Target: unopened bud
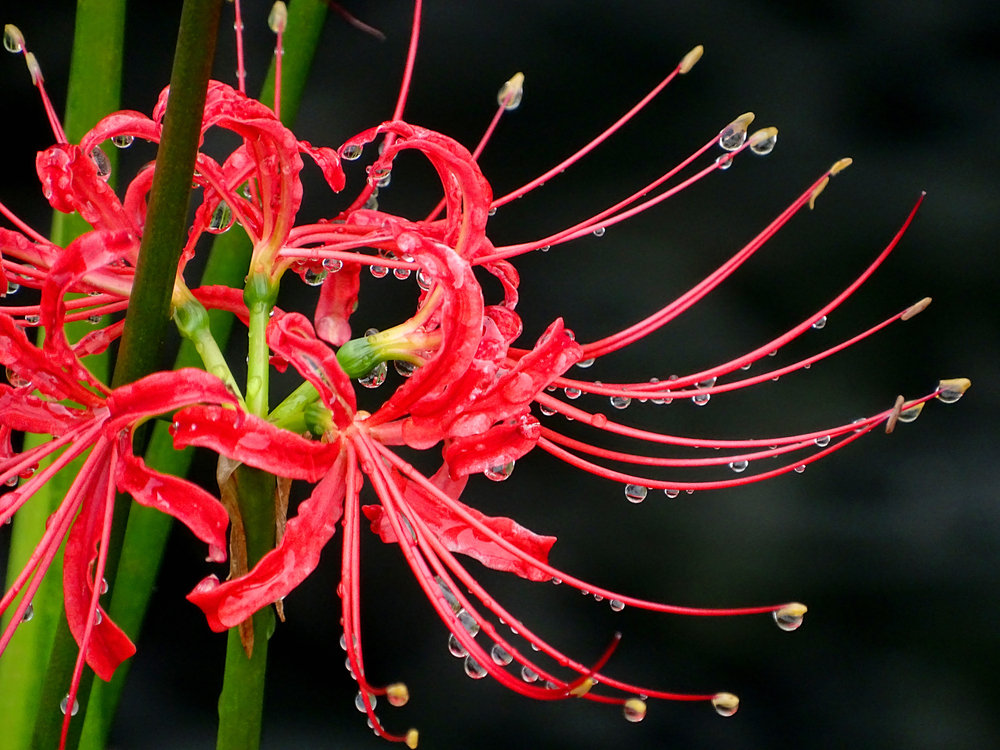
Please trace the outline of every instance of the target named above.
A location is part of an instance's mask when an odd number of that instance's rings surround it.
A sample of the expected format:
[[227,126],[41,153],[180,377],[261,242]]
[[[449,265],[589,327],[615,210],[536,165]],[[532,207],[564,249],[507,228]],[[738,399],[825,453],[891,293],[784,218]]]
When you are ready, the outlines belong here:
[[685,74],[689,72],[700,59],[704,53],[704,49],[702,45],[697,45],[684,56],[679,64],[678,69],[679,74]]
[[498,104],[508,111],[516,109],[522,100],[523,92],[524,73],[518,72],[513,77],[506,81],[499,91],[497,97]]

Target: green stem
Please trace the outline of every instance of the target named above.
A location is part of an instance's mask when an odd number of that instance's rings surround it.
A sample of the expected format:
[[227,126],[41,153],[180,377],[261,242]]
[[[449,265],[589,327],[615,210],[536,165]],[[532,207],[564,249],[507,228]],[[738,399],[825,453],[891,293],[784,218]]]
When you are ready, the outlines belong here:
[[[257,750],[260,742],[268,640],[274,630],[274,613],[269,607],[253,615],[253,648],[250,656],[245,652],[238,627],[229,629],[223,687],[219,700],[219,726],[217,738],[217,750]],[[275,545],[275,480],[273,476],[249,467],[240,467],[235,473],[240,510],[246,536],[248,564],[251,568]]]
[[244,297],[249,314],[248,349],[248,368],[246,392],[246,404],[249,412],[265,418],[268,414],[269,364],[269,350],[266,339],[266,330],[277,296],[278,286],[276,281],[272,282],[267,273],[250,273],[244,293]]
[[[171,93],[157,157],[157,167],[150,195],[149,206],[121,344],[112,380],[113,387],[133,382],[156,369],[169,321],[170,298],[179,258],[186,234],[191,181],[200,132],[208,79],[213,58],[222,0],[184,0],[171,79]],[[45,710],[45,706],[58,706],[70,680],[66,665],[71,666],[78,648],[64,623],[57,633],[43,689],[32,745],[39,748],[58,747],[61,718],[58,711]],[[116,571],[127,518],[127,507],[121,502],[113,525],[108,564],[109,575]],[[93,674],[87,670],[80,686],[80,704],[86,706]],[[83,721],[72,722],[68,747],[76,747]]]

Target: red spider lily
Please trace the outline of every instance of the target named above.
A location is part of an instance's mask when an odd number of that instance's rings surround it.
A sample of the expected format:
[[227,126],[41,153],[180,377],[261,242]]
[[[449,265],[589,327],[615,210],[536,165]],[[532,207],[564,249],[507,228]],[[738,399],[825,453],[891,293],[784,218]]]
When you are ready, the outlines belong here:
[[[132,432],[141,422],[193,403],[233,404],[235,399],[218,379],[199,369],[157,373],[111,391],[89,373],[63,333],[67,307],[62,298],[85,277],[102,271],[118,261],[120,246],[93,232],[68,246],[54,262],[41,288],[41,322],[47,334],[41,347],[31,343],[15,318],[0,309],[0,360],[6,367],[11,385],[0,385],[0,433],[3,437],[0,479],[12,487],[21,476],[23,484],[0,498],[0,522],[7,522],[55,474],[76,458],[84,457],[83,464],[26,565],[0,601],[0,613],[14,605],[13,617],[0,639],[1,653],[30,609],[31,601],[64,538],[66,542],[63,572],[66,618],[81,649],[65,704],[73,706],[84,662],[102,679],[109,680],[120,662],[135,653],[132,643],[99,606],[103,579],[116,490],[129,493],[137,502],[173,515],[209,545],[209,559],[224,561],[228,515],[217,499],[201,488],[182,479],[151,470],[132,451]],[[16,453],[11,444],[11,431],[52,435],[50,441],[24,452]],[[42,471],[35,472],[41,460],[52,458]],[[66,709],[65,733],[72,710]]]

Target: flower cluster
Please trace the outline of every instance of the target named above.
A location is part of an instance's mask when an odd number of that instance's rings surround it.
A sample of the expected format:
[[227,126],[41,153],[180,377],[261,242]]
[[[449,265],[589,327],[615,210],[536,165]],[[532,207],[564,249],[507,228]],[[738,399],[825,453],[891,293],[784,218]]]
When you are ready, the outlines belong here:
[[[0,601],[14,613],[0,641],[0,652],[30,611],[32,597],[63,539],[67,545],[63,569],[66,615],[81,652],[68,698],[72,703],[84,661],[105,680],[135,649],[99,606],[116,490],[176,517],[208,544],[212,561],[225,560],[227,523],[239,512],[186,479],[155,472],[133,453],[133,435],[144,421],[167,415],[175,447],[197,446],[219,455],[221,485],[239,464],[276,476],[286,503],[289,482],[306,482],[312,489],[277,534],[274,549],[224,581],[209,575],[189,593],[214,631],[230,629],[291,593],[318,565],[320,553],[341,527],[342,646],[359,689],[358,702],[378,735],[416,746],[416,731],[390,735],[374,712],[377,696],[399,706],[408,698],[404,684],[375,685],[366,677],[361,637],[359,536],[365,523],[385,542],[396,545],[450,636],[449,646],[472,678],[489,676],[521,694],[546,701],[573,697],[621,705],[629,721],[641,721],[649,698],[711,701],[720,714],[731,715],[739,703],[729,692],[683,695],[624,682],[604,671],[618,640],[590,662],[572,657],[541,637],[483,589],[463,558],[534,581],[556,581],[624,606],[689,615],[771,614],[785,631],[798,627],[807,608],[793,601],[741,609],[709,610],[644,600],[576,578],[547,562],[555,538],[530,531],[511,518],[487,516],[460,499],[481,475],[496,482],[510,478],[515,462],[536,447],[575,467],[624,485],[625,498],[637,504],[655,487],[668,494],[745,484],[796,471],[874,430],[915,419],[926,400],[956,401],[969,385],[965,379],[944,381],[932,391],[856,421],[799,434],[753,439],[702,439],[636,428],[574,402],[583,394],[606,397],[617,411],[636,399],[661,405],[680,398],[704,405],[713,396],[800,370],[924,309],[929,299],[908,307],[853,337],[792,364],[749,375],[742,372],[810,329],[816,328],[873,273],[898,243],[914,214],[857,280],[795,327],[734,359],[691,375],[631,383],[599,383],[566,374],[640,341],[693,306],[746,261],[851,162],[837,161],[745,246],[695,286],[644,319],[596,342],[578,342],[560,317],[534,343],[522,344],[515,257],[597,233],[659,203],[750,152],[763,156],[775,146],[777,129],[748,130],[754,115],[742,114],[678,165],[610,207],[555,234],[502,247],[492,243],[487,229],[492,212],[552,178],[600,144],[702,55],[698,46],[628,113],[572,156],[517,190],[496,198],[476,159],[502,115],[521,101],[523,76],[516,75],[500,90],[496,115],[476,150],[402,119],[405,84],[393,117],[331,149],[300,141],[271,108],[222,82],[210,82],[201,129],[234,133],[238,144],[220,158],[199,152],[193,177],[198,202],[172,290],[174,321],[202,357],[204,369],[168,370],[111,390],[88,371],[81,357],[104,350],[121,334],[122,322],[105,322],[128,305],[155,167],[150,163],[117,194],[108,185],[104,143],[159,142],[168,101],[165,90],[151,116],[125,110],[106,116],[77,144],[67,142],[45,98],[57,143],[37,156],[42,192],[55,210],[79,213],[92,228],[64,248],[52,243],[0,205],[14,229],[0,228],[0,284],[6,284],[7,304],[0,309],[0,356],[9,382],[0,386],[0,481],[19,486],[0,498],[0,520],[7,521],[58,471],[80,456],[84,461],[27,566]],[[380,210],[377,195],[389,185],[396,157],[412,150],[428,161],[440,179],[442,202],[422,220]],[[185,266],[211,236],[238,226],[252,242],[244,289],[189,285]],[[413,314],[390,329],[364,331],[352,321],[364,277],[390,274],[413,283]],[[317,164],[332,192],[347,188],[343,163],[368,155],[367,178],[348,207],[321,222],[301,223],[303,155]],[[208,326],[207,309],[231,312],[248,327],[248,381],[238,384]],[[320,292],[310,315],[283,311],[274,305],[289,270]],[[269,372],[291,366],[303,382],[271,410]],[[4,44],[25,57],[44,98],[41,75],[18,30],[7,26]],[[403,457],[415,450],[438,456],[441,467],[429,477]],[[374,411],[358,408],[357,387],[390,390]],[[76,342],[67,339],[65,323],[90,318],[98,327]],[[557,413],[591,432],[589,441],[563,433],[550,418]],[[19,285],[40,290],[38,303],[9,304]],[[17,432],[52,436],[34,448],[19,450]],[[499,281],[500,298],[487,299],[477,269]],[[604,435],[636,441],[636,453],[605,447]],[[707,458],[667,453],[672,448],[715,448]],[[359,494],[368,483],[379,503],[362,507]],[[685,477],[684,470],[720,469],[715,478]],[[271,24],[280,35],[285,23],[279,5]],[[390,361],[402,379],[384,386]]]

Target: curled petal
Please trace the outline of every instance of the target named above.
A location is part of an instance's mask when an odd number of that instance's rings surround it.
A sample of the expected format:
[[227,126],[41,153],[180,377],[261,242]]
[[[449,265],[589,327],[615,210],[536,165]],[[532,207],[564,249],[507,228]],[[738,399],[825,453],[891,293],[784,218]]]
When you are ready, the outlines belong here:
[[322,286],[315,312],[316,332],[321,339],[336,346],[341,346],[351,338],[351,329],[348,321],[357,303],[360,284],[361,265],[356,263],[346,263],[337,273],[330,276]]
[[[547,563],[549,551],[557,538],[535,534],[508,517],[489,517],[457,500],[466,485],[467,477],[452,480],[448,465],[443,465],[430,481],[451,499],[446,503],[443,498],[431,493],[416,483],[397,474],[396,479],[406,503],[402,512],[420,518],[450,551],[466,555],[493,569],[512,573],[533,581],[548,580],[551,576],[526,562],[521,556],[513,554],[485,536],[458,515],[455,508],[463,510],[531,558]],[[364,513],[371,522],[372,530],[380,535],[383,542],[392,543],[397,541],[383,506],[364,506]]]
[[508,463],[522,457],[534,448],[541,434],[541,427],[538,421],[528,413],[515,419],[511,419],[490,428],[484,433],[465,437],[459,437],[449,440],[443,452],[443,456],[454,478],[485,471],[491,467]]
[[170,475],[165,475],[149,469],[141,458],[123,453],[119,462],[116,482],[120,490],[129,494],[140,504],[165,512],[183,523],[201,540],[209,545],[211,561],[222,562],[226,557],[226,530],[229,521],[227,512],[221,503],[212,495],[193,483]]
[[317,566],[323,548],[335,532],[337,523],[342,514],[345,491],[346,455],[340,455],[330,470],[316,486],[311,496],[299,505],[297,515],[288,521],[281,541],[275,549],[265,554],[249,573],[221,584],[212,576],[203,581],[186,597],[204,611],[210,627],[217,633],[237,625],[260,609],[281,599],[306,578]]
[[196,368],[183,368],[176,371],[158,372],[118,388],[107,398],[106,403],[111,412],[110,430],[116,431],[143,418],[171,412],[179,408],[197,403],[236,404],[236,399],[228,390],[223,382],[213,375]]
[[78,146],[71,144],[57,144],[37,154],[36,167],[44,195],[54,209],[64,213],[80,212],[81,217],[96,229],[109,230],[127,230],[138,234],[138,229],[132,224],[113,190],[98,174],[98,168],[94,160]]
[[220,454],[276,475],[315,482],[324,477],[337,458],[338,446],[306,439],[277,427],[258,417],[238,410],[216,406],[193,406],[178,411],[174,416],[173,433],[175,447],[193,446],[206,447]]

